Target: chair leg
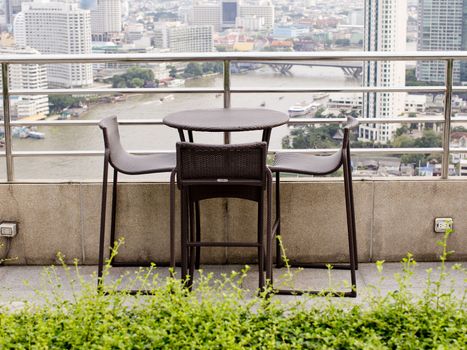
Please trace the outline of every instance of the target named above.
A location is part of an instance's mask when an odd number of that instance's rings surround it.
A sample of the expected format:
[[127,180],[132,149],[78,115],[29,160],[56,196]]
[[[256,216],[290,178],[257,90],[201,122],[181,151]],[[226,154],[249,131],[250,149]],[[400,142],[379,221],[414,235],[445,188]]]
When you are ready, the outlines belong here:
[[266,228],[266,238],[267,242],[266,259],[266,275],[267,283],[272,286],[273,282],[272,267],[272,258],[273,260],[272,254],[273,250],[272,245],[273,245],[272,238],[273,240],[272,231],[272,176],[270,172],[268,172],[266,194],[267,198],[267,202],[266,207],[267,207]]
[[170,181],[170,266],[172,270],[171,275],[174,276],[176,263],[175,260],[175,177],[176,173],[175,170],[171,172]]
[[[355,214],[355,210],[353,193],[352,172],[350,162],[349,160],[347,165],[348,169],[348,182],[349,190],[351,214],[352,228],[352,235],[354,252],[355,264],[355,269],[358,270],[358,253],[356,232]],[[350,156],[348,153],[347,159],[350,160]]]
[[109,155],[108,151],[105,152],[104,161],[103,176],[102,189],[101,212],[100,232],[99,245],[98,275],[97,286],[100,292],[103,288],[103,273],[104,255],[105,233],[106,208],[107,192],[108,173],[109,159]]
[[[195,232],[195,224],[194,219],[195,203],[191,201],[191,199],[188,200],[189,204],[189,210],[190,214],[189,223],[189,239],[190,243],[196,241]],[[195,252],[196,248],[190,245],[189,250],[189,272],[190,280],[192,281],[194,280],[195,260]]]
[[[201,232],[200,213],[200,209],[199,200],[195,202],[196,230],[196,241],[199,242],[201,241]],[[196,256],[195,267],[198,271],[200,268],[200,257],[201,247],[199,246],[197,247],[196,248]]]
[[112,194],[112,199],[111,218],[111,222],[110,243],[110,247],[109,256],[112,256],[115,243],[116,220],[117,198],[118,170],[114,169],[113,179]]
[[258,233],[257,231],[258,239],[257,237],[258,243],[258,259],[259,281],[259,289],[262,290],[265,284],[264,275],[264,268],[265,256],[264,251],[263,226],[263,216],[264,204],[263,193],[261,192],[258,202],[258,221],[257,226]]
[[[354,235],[353,224],[353,218],[351,194],[351,185],[350,187],[351,176],[349,172],[348,156],[344,153],[343,157],[344,173],[345,201],[346,205],[347,227],[348,231],[349,255],[350,265],[351,283],[352,289],[356,288],[356,272],[355,260],[356,262],[355,252],[354,241],[355,243]],[[356,294],[356,290],[352,290]]]
[[186,191],[184,188],[181,192],[181,275],[182,281],[186,282],[187,276],[188,254],[187,244],[188,236],[188,229],[187,196]]
[[282,254],[281,247],[279,239],[281,238],[281,231],[280,224],[281,220],[280,213],[280,173],[276,171],[276,177],[275,182],[276,188],[275,197],[276,213],[275,222],[276,230],[275,234],[276,250],[276,268],[280,268],[284,266],[284,263],[282,258]]

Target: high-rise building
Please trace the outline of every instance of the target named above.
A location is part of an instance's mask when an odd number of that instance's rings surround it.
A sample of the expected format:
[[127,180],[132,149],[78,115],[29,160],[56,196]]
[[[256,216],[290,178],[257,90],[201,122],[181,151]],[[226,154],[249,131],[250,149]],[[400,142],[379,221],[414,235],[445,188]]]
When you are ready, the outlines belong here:
[[[11,89],[47,89],[47,73],[45,65],[31,64],[15,64],[9,66],[9,85]],[[17,100],[13,100],[16,110],[16,114],[18,118],[22,118],[40,114],[45,115],[49,113],[48,95],[32,95],[30,96],[22,96]],[[38,51],[30,48],[22,47],[0,47],[0,54],[39,54]]]
[[[33,2],[35,3],[23,3],[21,12],[15,17],[14,30],[18,45],[31,47],[43,54],[88,54],[92,53],[90,14],[89,10],[80,9],[76,3],[49,2],[51,3]],[[78,87],[91,85],[93,81],[92,70],[92,64],[47,64],[48,87]]]
[[30,2],[34,0],[3,0],[5,16],[6,24],[12,24],[15,16],[17,14],[21,11],[21,4],[24,2]]
[[91,10],[91,26],[93,41],[108,41],[116,34],[120,33],[122,29],[122,4],[121,0],[94,0],[96,1]]
[[226,29],[235,27],[236,16],[237,17],[239,13],[239,4],[238,0],[220,0],[221,23],[221,25],[222,29]]
[[166,26],[155,29],[154,46],[160,48],[165,48],[170,49],[171,52],[213,52],[213,30],[212,26],[190,26],[180,25],[178,26]]
[[[256,27],[260,23],[266,29],[272,29],[275,19],[274,7],[269,0],[263,1],[256,1],[246,4],[241,3],[239,0],[219,0],[219,4],[205,3],[194,3],[192,11],[191,24],[196,25],[212,25],[214,30],[218,31],[235,27],[239,23],[252,22],[252,18],[256,19]],[[237,21],[239,17],[245,18]]]
[[[366,0],[365,7],[365,30],[364,47],[365,51],[394,51],[399,52],[406,51],[407,0]],[[364,71],[364,85],[370,87],[405,86],[405,62],[389,61],[365,62]],[[369,93],[365,95],[363,107],[364,116],[368,118],[396,117],[404,113],[405,93]],[[366,141],[373,141],[384,144],[391,140],[398,124],[376,124],[361,125],[359,131],[359,139]]]
[[[418,38],[417,49],[420,51],[454,51],[467,49],[467,0],[419,0],[418,13]],[[418,61],[416,71],[417,79],[421,81],[432,82],[444,82],[445,78],[445,62],[439,61]],[[460,62],[455,62],[454,67],[453,78],[456,83],[461,79],[461,71]]]
[[254,16],[257,18],[264,18],[264,26],[266,29],[270,29],[273,27],[275,18],[274,13],[274,6],[269,2],[263,4],[253,5],[240,5],[239,10],[239,17],[247,17]]
[[211,25],[215,31],[220,31],[221,27],[221,14],[218,5],[208,5],[210,4],[205,5],[199,4],[201,5],[194,5],[192,11],[191,20],[191,24],[199,26]]
[[264,17],[250,16],[240,16],[236,18],[236,27],[242,29],[246,31],[260,31],[264,29],[265,29]]

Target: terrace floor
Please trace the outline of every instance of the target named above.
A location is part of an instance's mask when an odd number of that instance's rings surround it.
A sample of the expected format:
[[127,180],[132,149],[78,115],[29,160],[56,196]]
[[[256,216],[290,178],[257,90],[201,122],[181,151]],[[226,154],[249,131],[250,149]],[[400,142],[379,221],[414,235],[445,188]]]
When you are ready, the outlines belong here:
[[[47,268],[43,266],[0,266],[0,305],[8,304],[14,307],[21,307],[25,301],[42,302],[36,291],[49,292],[53,283],[60,284],[64,297],[72,297],[72,289],[69,281],[76,278],[76,273],[72,267],[69,277],[63,267],[56,267],[56,281],[51,284],[46,282]],[[374,263],[365,263],[358,266],[357,277],[358,297],[351,302],[364,302],[366,295],[376,287],[383,294],[399,290],[395,275],[402,272],[402,265],[398,263],[384,263],[382,273],[379,273]],[[348,271],[336,270],[329,271],[325,270],[307,269],[300,271],[292,269],[292,279],[287,278],[286,274],[287,270],[284,268],[279,270],[274,270],[277,286],[281,288],[279,280],[289,279],[287,284],[292,284],[299,288],[313,287],[313,289],[326,288],[331,284],[336,290],[343,286],[350,275]],[[465,294],[467,285],[466,262],[460,263],[446,263],[447,276],[442,289],[452,290],[456,296],[461,297]],[[413,270],[410,289],[416,294],[421,295],[426,285],[427,275],[427,270],[432,268],[431,280],[438,281],[440,274],[441,263],[417,263]],[[239,272],[245,267],[238,265],[209,265],[202,267],[204,272],[212,272],[215,277],[220,277],[224,274],[229,275],[233,271]],[[242,287],[251,290],[256,290],[258,283],[258,275],[256,266],[252,266],[242,283]],[[106,280],[106,284],[111,282],[128,271],[130,276],[139,269],[137,268],[112,267]],[[84,280],[93,283],[97,269],[97,266],[80,266],[79,271]],[[168,269],[163,267],[155,269],[162,278],[168,276]],[[299,298],[295,296],[276,296],[285,302]],[[455,265],[459,265],[463,268],[455,269]]]

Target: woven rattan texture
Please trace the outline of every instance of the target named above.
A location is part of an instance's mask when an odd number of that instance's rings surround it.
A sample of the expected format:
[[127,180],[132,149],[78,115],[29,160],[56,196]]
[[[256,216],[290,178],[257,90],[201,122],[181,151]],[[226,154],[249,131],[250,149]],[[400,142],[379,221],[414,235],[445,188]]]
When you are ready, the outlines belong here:
[[185,180],[222,179],[234,179],[263,180],[265,175],[266,159],[267,146],[265,142],[236,145],[209,145],[179,142],[177,145],[177,166],[178,180],[182,182]]

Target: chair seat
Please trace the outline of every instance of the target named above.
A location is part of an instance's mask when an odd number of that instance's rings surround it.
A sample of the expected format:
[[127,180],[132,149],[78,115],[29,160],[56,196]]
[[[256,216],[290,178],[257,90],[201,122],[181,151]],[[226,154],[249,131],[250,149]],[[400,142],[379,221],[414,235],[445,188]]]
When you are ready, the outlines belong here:
[[298,153],[276,153],[274,164],[269,168],[274,172],[286,172],[309,175],[323,175],[331,173],[337,170],[342,165],[342,149],[331,155],[321,156]]
[[166,172],[170,172],[175,168],[176,160],[175,153],[143,155],[135,155],[124,152],[120,152],[117,156],[111,157],[110,161],[112,165],[119,171],[126,174],[133,175]]

